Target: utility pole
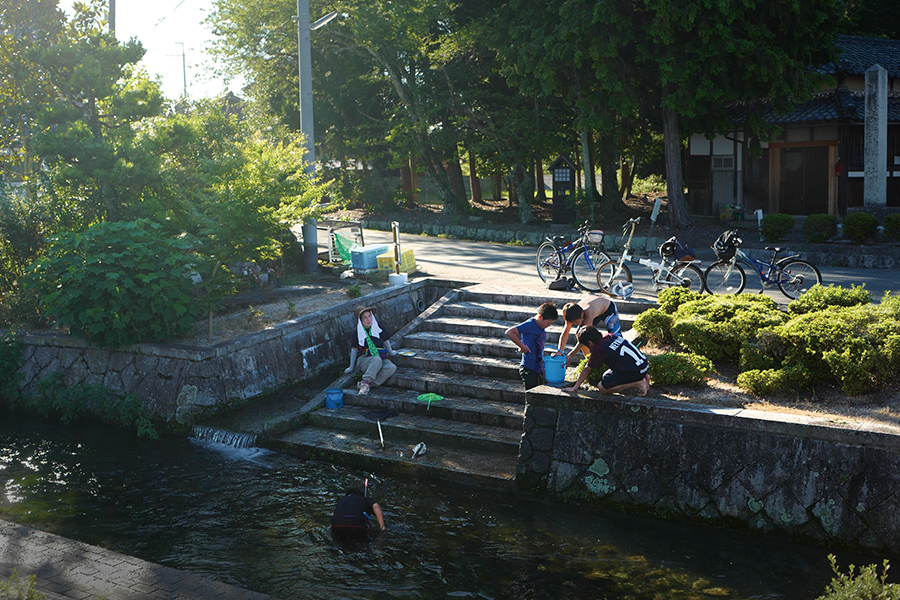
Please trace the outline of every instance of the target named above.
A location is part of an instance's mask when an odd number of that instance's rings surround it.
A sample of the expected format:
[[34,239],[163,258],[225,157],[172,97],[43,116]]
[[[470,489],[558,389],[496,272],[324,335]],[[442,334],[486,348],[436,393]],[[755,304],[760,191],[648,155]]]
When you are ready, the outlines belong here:
[[186,60],[185,47],[184,43],[180,42],[175,43],[181,45],[182,49],[182,54],[183,76],[183,99],[186,100],[187,98],[187,90],[186,67]]
[[108,21],[109,33],[115,35],[115,4],[116,0],[109,0]]

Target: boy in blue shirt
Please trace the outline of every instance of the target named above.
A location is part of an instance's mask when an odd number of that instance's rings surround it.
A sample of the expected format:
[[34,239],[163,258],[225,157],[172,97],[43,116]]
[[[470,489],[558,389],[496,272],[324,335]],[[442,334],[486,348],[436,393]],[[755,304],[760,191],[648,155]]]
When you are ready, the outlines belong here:
[[542,384],[544,379],[544,369],[543,354],[546,337],[546,329],[557,320],[558,316],[557,306],[548,302],[539,307],[535,316],[526,321],[508,329],[506,334],[518,347],[522,354],[519,373],[527,390]]

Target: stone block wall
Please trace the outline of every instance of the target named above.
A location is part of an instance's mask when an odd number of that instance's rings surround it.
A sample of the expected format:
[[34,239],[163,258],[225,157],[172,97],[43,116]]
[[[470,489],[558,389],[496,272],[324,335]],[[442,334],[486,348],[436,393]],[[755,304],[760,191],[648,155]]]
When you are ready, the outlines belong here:
[[274,327],[211,346],[195,347],[167,344],[141,344],[119,349],[96,348],[81,340],[59,335],[30,335],[24,337],[25,351],[19,387],[26,394],[37,393],[40,381],[57,372],[66,386],[82,384],[103,386],[120,395],[133,394],[139,397],[153,413],[185,423],[223,408],[236,406],[264,392],[278,389],[310,377],[324,367],[349,360],[349,337],[354,328],[353,309],[362,303],[378,308],[379,322],[391,331],[398,331],[438,298],[457,286],[457,282],[427,279],[402,286],[388,288],[361,298],[349,300],[331,308],[282,323]]
[[723,409],[648,399],[566,397],[535,391],[528,394],[525,425],[516,477],[519,488],[579,503],[605,504],[677,519],[701,521],[830,545],[895,554],[900,550],[900,441],[897,426],[838,423],[821,419],[739,409]]

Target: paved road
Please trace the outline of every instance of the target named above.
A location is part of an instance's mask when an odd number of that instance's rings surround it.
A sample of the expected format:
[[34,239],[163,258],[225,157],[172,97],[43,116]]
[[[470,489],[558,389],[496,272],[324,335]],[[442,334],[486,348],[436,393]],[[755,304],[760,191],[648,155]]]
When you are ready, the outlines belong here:
[[[412,249],[422,273],[442,278],[500,285],[524,291],[539,293],[546,289],[537,274],[535,263],[536,247],[516,246],[494,243],[442,238],[400,233],[401,250]],[[835,284],[847,288],[864,283],[877,302],[888,289],[900,292],[897,270],[825,267],[819,266],[825,284]],[[635,298],[656,299],[650,280],[650,270],[636,264],[630,266],[636,287]],[[364,230],[366,245],[393,243],[392,232]],[[757,276],[748,272],[746,293],[759,293],[762,289]],[[776,288],[764,291],[781,304],[788,299]],[[712,262],[713,256],[710,250],[708,256],[700,255],[704,269]]]

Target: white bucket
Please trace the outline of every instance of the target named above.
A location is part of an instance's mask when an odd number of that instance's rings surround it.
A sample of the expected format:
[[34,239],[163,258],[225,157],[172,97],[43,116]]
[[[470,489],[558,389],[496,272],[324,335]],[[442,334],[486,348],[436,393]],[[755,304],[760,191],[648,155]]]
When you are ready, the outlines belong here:
[[409,276],[405,273],[391,273],[388,277],[389,284],[391,287],[400,286],[406,284]]

